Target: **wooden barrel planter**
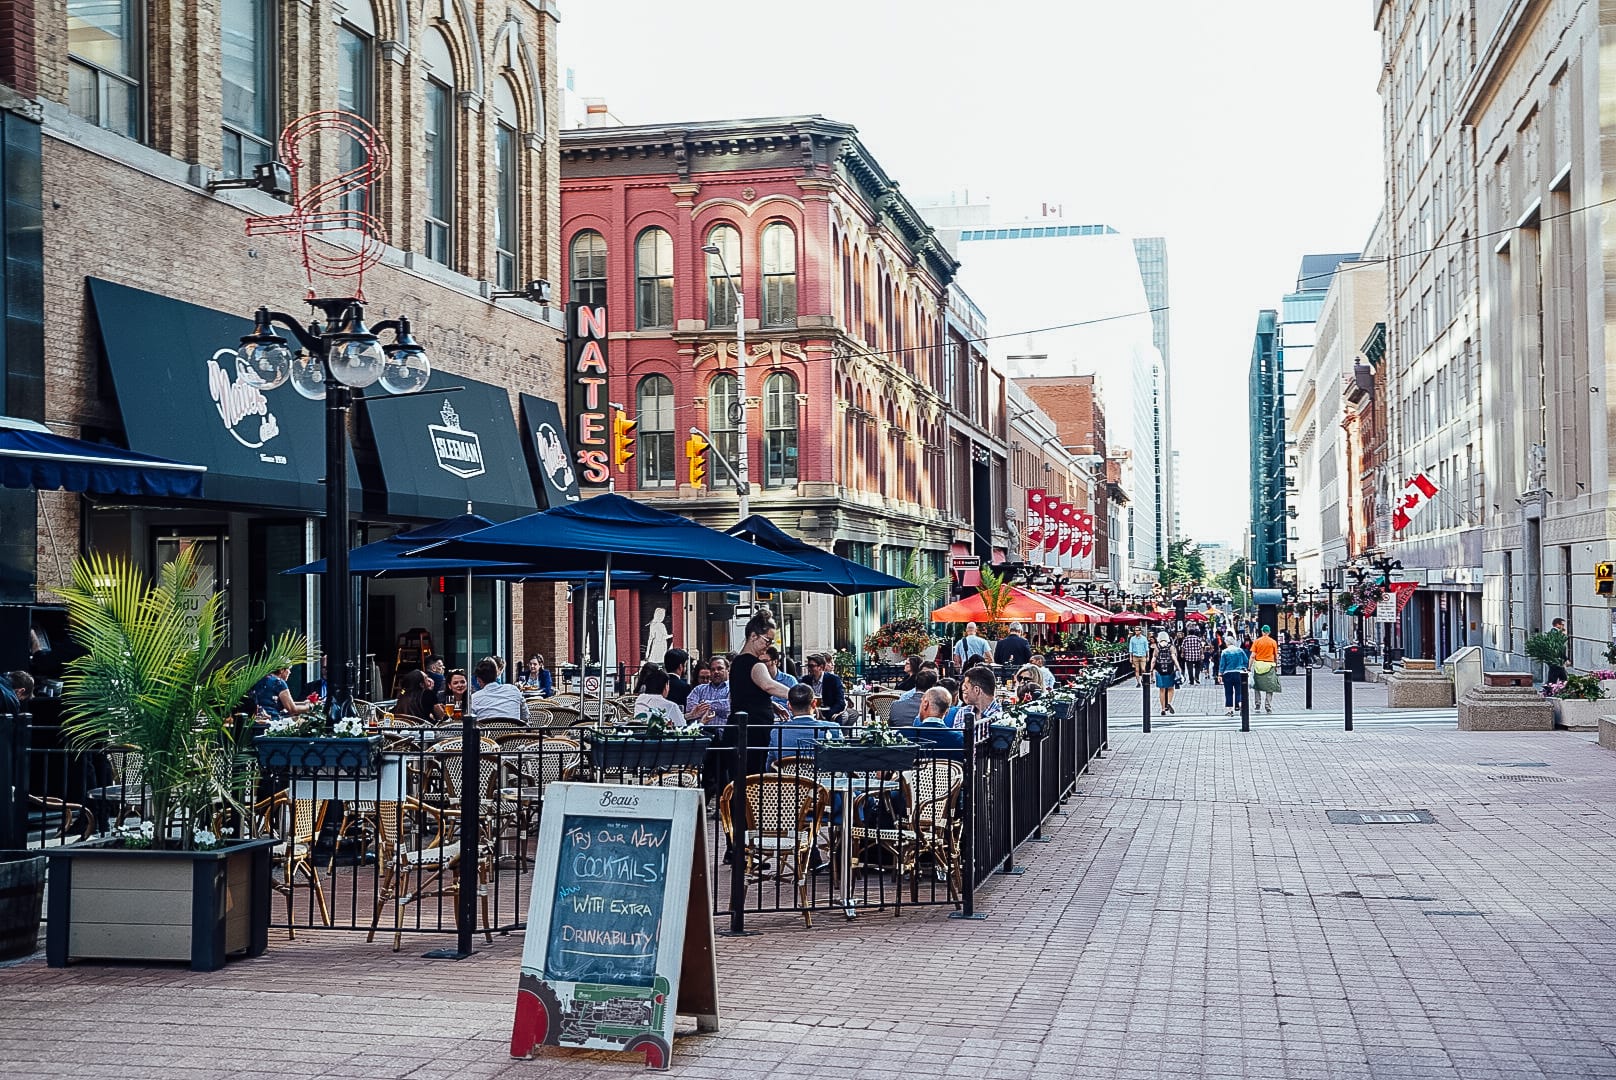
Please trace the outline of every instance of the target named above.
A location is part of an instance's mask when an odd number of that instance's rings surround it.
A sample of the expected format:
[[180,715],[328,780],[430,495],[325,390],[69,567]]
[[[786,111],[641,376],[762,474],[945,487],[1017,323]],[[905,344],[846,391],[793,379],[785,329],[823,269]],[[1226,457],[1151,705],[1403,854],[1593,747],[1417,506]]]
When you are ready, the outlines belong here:
[[44,857],[13,853],[0,855],[0,960],[10,960],[30,955],[35,951],[41,919],[47,861]]

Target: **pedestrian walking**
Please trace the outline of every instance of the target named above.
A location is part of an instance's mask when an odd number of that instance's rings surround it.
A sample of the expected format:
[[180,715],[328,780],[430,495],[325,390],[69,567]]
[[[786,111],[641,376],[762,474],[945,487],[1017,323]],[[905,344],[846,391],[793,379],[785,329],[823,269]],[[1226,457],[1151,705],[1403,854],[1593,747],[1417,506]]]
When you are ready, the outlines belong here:
[[1129,654],[1136,674],[1137,685],[1144,686],[1146,674],[1149,666],[1150,645],[1148,637],[1142,625],[1136,625],[1133,634],[1129,640]]
[[1181,650],[1181,656],[1191,684],[1194,685],[1199,683],[1206,656],[1206,644],[1199,633],[1192,632],[1185,636]]
[[1273,696],[1282,689],[1277,668],[1278,646],[1268,625],[1262,625],[1259,637],[1252,644],[1250,650],[1251,668],[1253,675],[1252,685],[1256,693],[1256,708],[1271,714]]
[[1237,707],[1244,705],[1245,699],[1245,689],[1241,678],[1248,670],[1247,655],[1231,635],[1227,640],[1227,644],[1220,654],[1218,662],[1218,673],[1225,690],[1226,716],[1233,716]]
[[1172,646],[1172,640],[1166,632],[1160,632],[1157,637],[1155,646],[1149,657],[1149,667],[1153,673],[1160,700],[1160,710],[1163,715],[1172,715],[1175,711],[1172,705],[1173,697],[1181,678],[1179,663]]

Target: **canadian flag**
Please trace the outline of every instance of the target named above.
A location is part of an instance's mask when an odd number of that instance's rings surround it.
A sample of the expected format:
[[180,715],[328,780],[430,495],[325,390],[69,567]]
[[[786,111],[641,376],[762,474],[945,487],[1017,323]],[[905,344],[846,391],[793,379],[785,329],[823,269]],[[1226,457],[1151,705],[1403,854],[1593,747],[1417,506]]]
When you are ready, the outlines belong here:
[[1426,475],[1421,473],[1414,476],[1403,489],[1392,510],[1391,520],[1393,531],[1400,531],[1408,526],[1412,520],[1439,492],[1437,485]]

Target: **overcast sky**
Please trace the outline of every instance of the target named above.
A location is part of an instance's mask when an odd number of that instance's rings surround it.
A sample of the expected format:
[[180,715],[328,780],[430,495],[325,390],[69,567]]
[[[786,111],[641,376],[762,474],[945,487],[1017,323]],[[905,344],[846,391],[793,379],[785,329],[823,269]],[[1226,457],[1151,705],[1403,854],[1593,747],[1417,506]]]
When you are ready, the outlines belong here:
[[[911,198],[967,192],[1017,218],[1046,202],[1060,204],[1067,223],[1105,222],[1130,235],[1164,235],[1169,248],[1175,438],[1182,457],[1180,500],[1184,531],[1197,539],[1239,541],[1249,518],[1246,382],[1255,316],[1292,288],[1302,254],[1360,250],[1382,199],[1378,41],[1362,0],[1130,0],[1126,3],[1001,0],[992,3],[820,0],[816,3],[614,0],[563,2],[561,66],[574,70],[578,94],[605,98],[617,119],[638,123],[817,113],[856,126],[865,145]],[[1083,297],[1075,297],[1066,319],[1084,317]],[[1029,328],[1002,325],[986,312],[994,334]]]

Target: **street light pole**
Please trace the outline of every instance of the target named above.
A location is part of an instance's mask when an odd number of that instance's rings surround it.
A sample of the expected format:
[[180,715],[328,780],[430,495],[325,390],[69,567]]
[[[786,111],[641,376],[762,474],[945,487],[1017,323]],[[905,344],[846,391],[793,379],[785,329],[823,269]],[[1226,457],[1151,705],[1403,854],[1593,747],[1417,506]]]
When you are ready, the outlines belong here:
[[704,253],[718,258],[726,280],[730,285],[735,301],[736,366],[738,389],[738,414],[735,421],[737,437],[736,469],[739,474],[737,485],[739,514],[743,520],[749,516],[749,463],[747,409],[747,356],[745,338],[744,291],[734,282],[721,248],[715,243],[710,243],[701,248]]
[[[356,681],[348,529],[350,511],[347,466],[350,414],[357,390],[378,383],[391,396],[421,393],[432,376],[425,350],[411,337],[408,318],[380,322],[374,328],[366,327],[363,302],[355,298],[310,298],[307,303],[320,311],[325,321],[303,325],[296,317],[261,306],[256,313],[253,334],[243,337],[238,371],[241,378],[261,390],[275,389],[290,380],[296,392],[309,399],[325,401],[326,515],[323,532],[327,568],[321,622],[321,647],[326,656],[328,714],[333,721],[349,715]],[[295,358],[289,343],[276,332],[276,326],[289,330],[304,353]],[[377,334],[392,330],[396,340],[383,347]]]

